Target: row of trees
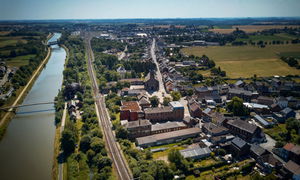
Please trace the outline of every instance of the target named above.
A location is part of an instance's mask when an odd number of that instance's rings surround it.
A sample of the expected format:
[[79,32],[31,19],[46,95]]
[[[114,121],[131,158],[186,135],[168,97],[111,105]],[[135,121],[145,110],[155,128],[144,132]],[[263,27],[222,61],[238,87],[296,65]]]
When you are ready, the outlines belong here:
[[[69,34],[64,33],[60,43],[64,43],[69,50],[69,57],[66,63],[66,68],[64,71],[63,90],[58,94],[56,106],[57,113],[56,118],[57,123],[59,123],[61,118],[64,101],[70,99],[74,98],[74,95],[77,95],[77,99],[83,103],[80,111],[84,112],[81,117],[82,125],[78,126],[76,119],[66,119],[66,125],[61,137],[61,148],[63,151],[63,159],[67,162],[68,174],[68,179],[90,179],[92,173],[93,179],[110,179],[112,162],[108,156],[106,151],[102,133],[100,129],[95,111],[94,103],[87,70],[87,65],[84,53],[84,45],[82,40],[78,38],[70,38]],[[74,83],[80,86],[80,88],[71,89],[74,87]],[[72,95],[68,93],[72,89]]]

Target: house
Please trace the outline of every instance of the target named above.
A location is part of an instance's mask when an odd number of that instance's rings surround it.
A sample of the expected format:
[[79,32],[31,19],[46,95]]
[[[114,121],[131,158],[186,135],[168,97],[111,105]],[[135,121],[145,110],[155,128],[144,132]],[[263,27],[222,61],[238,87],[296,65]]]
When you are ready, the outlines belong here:
[[195,89],[195,93],[198,97],[199,98],[204,98],[205,96],[216,95],[218,94],[218,87],[214,86],[215,87],[208,87],[205,86],[201,87],[196,87]]
[[227,120],[224,125],[225,127],[229,129],[230,133],[239,137],[248,142],[264,142],[265,140],[265,135],[262,130],[258,126],[254,125],[242,120]]
[[274,99],[271,97],[263,96],[259,96],[257,99],[257,103],[260,104],[261,104],[265,105],[270,106],[274,103]]
[[285,164],[284,163],[283,169],[286,173],[284,177],[287,179],[300,180],[300,165],[299,165],[291,160],[289,161]]
[[244,87],[245,86],[245,82],[241,81],[243,80],[238,80],[234,85],[235,87],[240,88]]
[[213,123],[209,122],[210,123],[204,123],[202,126],[202,131],[207,134],[211,136],[218,136],[225,135],[229,133],[229,130],[226,128],[222,126],[219,126]]
[[269,153],[268,153],[266,154],[265,154],[257,158],[256,161],[259,165],[259,167],[262,171],[267,173],[268,174],[275,170],[280,170],[282,167],[282,163],[276,158],[275,158],[273,154]]
[[158,81],[154,71],[150,71],[146,77],[145,80],[145,89],[148,91],[153,91],[151,92],[159,90],[159,81]]
[[284,109],[281,111],[281,113],[285,119],[291,118],[295,118],[296,114],[295,111],[294,111],[290,108],[288,107]]
[[234,138],[231,142],[230,148],[231,152],[231,154],[236,158],[240,158],[240,157],[248,155],[250,150],[250,146],[247,142],[242,139],[238,137]]
[[250,102],[252,98],[253,98],[252,93],[253,92],[242,89],[230,88],[227,95],[227,99],[229,100],[236,96],[237,97],[238,97],[242,99],[246,102]]
[[279,105],[282,109],[286,108],[288,105],[288,101],[285,97],[281,96],[277,98],[275,98],[275,103]]
[[121,75],[120,76],[122,79],[125,78],[126,73],[127,73],[126,69],[122,66],[121,66],[117,68],[117,72]]
[[124,120],[133,121],[139,120],[138,119],[143,117],[143,114],[139,105],[137,101],[130,101],[124,102],[126,101],[121,101],[120,114],[120,120]]
[[270,154],[270,152],[263,148],[259,145],[255,144],[252,144],[250,148],[250,153],[249,153],[251,157],[254,157],[252,158],[257,159],[264,155],[269,154]]
[[146,96],[144,96],[140,98],[138,102],[140,107],[144,110],[146,108],[147,108],[151,107],[151,103]]
[[202,109],[201,111],[200,104],[194,99],[190,99],[188,102],[188,106],[190,114],[192,117],[200,118],[202,114]]
[[300,146],[298,145],[296,145],[292,143],[287,143],[281,150],[280,154],[279,155],[285,160],[293,160],[295,162],[300,164]]
[[200,159],[205,158],[210,156],[212,151],[211,151],[209,147],[202,148],[198,145],[197,147],[185,149],[184,150],[180,150],[180,154],[185,158]]

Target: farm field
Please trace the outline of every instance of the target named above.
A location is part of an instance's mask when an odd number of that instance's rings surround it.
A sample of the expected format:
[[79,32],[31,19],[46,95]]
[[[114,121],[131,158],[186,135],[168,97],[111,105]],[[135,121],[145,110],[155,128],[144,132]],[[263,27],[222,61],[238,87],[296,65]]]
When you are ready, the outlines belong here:
[[6,62],[7,65],[11,67],[18,67],[26,65],[29,63],[29,59],[32,58],[36,57],[35,56],[34,54],[29,54],[31,55],[18,56],[14,58],[8,59]]
[[298,70],[289,66],[284,62],[279,59],[279,54],[284,53],[290,53],[294,54],[300,52],[300,45],[294,45],[290,44],[288,45],[268,45],[264,48],[260,48],[256,46],[232,46],[198,47],[190,47],[182,49],[182,52],[187,55],[192,55],[201,56],[205,54],[210,58],[215,61],[216,65],[221,67],[221,69],[226,71],[228,77],[234,78],[245,77],[251,77],[255,74],[258,76],[262,77],[278,75],[282,76],[291,75],[300,75],[300,70]]
[[251,33],[264,30],[273,29],[282,29],[286,27],[291,28],[291,27],[294,28],[300,27],[299,25],[242,25],[238,26],[232,26],[232,28],[227,27],[227,25],[224,29],[221,25],[221,27],[216,27],[213,29],[208,30],[211,31],[223,34],[228,34],[232,32],[237,28],[246,32],[247,33]]
[[[240,38],[235,41],[269,41],[267,42],[275,41],[289,41],[293,39],[295,39],[298,37],[294,36],[284,33],[278,33],[280,34],[268,35],[250,35],[249,38],[245,39],[246,38]],[[287,42],[283,42],[285,43]]]

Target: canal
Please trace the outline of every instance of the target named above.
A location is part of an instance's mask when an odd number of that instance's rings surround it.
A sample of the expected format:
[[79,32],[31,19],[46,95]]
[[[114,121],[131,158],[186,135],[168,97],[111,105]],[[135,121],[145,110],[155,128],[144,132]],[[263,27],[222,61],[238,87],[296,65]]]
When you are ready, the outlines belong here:
[[[0,180],[46,180],[52,178],[52,171],[54,143],[55,129],[54,118],[55,120],[55,112],[52,104],[46,104],[44,105],[27,107],[23,107],[18,109],[15,117],[11,120],[6,133],[0,144]],[[23,104],[37,103],[42,102],[48,102],[53,101],[61,86],[63,77],[63,72],[66,55],[66,51],[62,48],[54,44],[51,48],[51,56],[46,66],[42,71],[24,100]],[[55,33],[53,37],[48,41],[55,41],[61,37],[61,33]]]

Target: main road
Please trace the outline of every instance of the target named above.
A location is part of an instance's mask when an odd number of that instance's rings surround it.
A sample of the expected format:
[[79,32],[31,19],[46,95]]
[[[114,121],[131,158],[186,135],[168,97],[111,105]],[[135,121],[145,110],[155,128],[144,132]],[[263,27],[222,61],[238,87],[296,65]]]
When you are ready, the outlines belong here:
[[152,44],[150,48],[150,52],[152,59],[155,64],[157,69],[156,74],[157,79],[159,82],[159,90],[152,93],[151,96],[157,96],[159,99],[161,104],[162,102],[163,104],[163,98],[166,97],[171,97],[170,94],[167,93],[165,89],[164,83],[162,77],[162,75],[160,71],[159,64],[157,60],[155,50],[156,52],[156,41],[154,37],[152,43]]
[[106,146],[108,150],[110,156],[113,162],[113,164],[117,172],[119,179],[124,180],[128,180],[133,179],[130,170],[127,165],[126,160],[123,155],[116,141],[115,135],[114,134],[111,128],[112,127],[110,119],[105,104],[105,98],[101,93],[100,95],[97,81],[96,76],[93,65],[94,55],[91,46],[91,41],[92,35],[89,33],[85,33],[84,37],[85,39],[86,49],[88,60],[88,72],[92,82],[93,94],[94,94],[96,110],[97,116],[98,116],[99,124],[102,128],[105,140]]

